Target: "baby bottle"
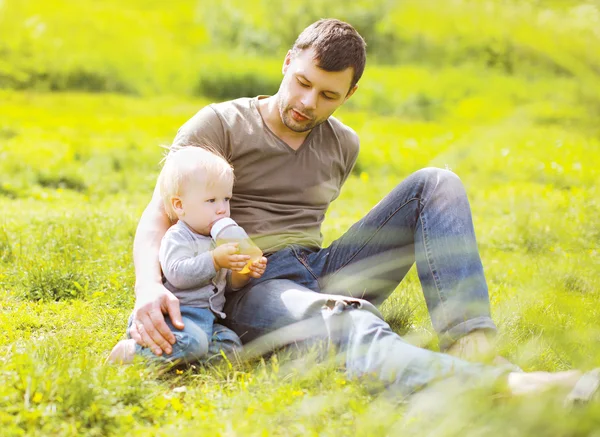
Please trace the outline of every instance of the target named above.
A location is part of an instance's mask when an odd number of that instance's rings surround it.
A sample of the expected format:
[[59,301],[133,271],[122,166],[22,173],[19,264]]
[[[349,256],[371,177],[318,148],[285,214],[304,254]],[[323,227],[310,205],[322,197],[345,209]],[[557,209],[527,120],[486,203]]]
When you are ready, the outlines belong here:
[[210,234],[218,246],[223,244],[233,242],[238,243],[239,254],[249,255],[250,259],[246,265],[240,272],[241,274],[245,274],[249,273],[249,266],[254,262],[260,259],[264,253],[259,249],[249,237],[243,228],[238,225],[233,219],[226,217],[228,218],[223,218],[214,223]]

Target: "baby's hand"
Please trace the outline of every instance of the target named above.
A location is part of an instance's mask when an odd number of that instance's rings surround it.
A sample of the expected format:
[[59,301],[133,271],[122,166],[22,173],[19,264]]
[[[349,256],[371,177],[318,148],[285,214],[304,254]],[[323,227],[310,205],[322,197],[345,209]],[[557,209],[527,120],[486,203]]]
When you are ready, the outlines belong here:
[[242,270],[249,260],[251,256],[239,254],[238,243],[227,243],[217,247],[212,251],[213,261],[215,265],[215,269],[218,270],[222,268],[229,269],[233,271],[238,272]]
[[250,276],[257,279],[261,277],[264,273],[266,269],[267,263],[267,258],[265,257],[261,257],[261,258],[251,264],[249,267],[250,272],[247,274]]

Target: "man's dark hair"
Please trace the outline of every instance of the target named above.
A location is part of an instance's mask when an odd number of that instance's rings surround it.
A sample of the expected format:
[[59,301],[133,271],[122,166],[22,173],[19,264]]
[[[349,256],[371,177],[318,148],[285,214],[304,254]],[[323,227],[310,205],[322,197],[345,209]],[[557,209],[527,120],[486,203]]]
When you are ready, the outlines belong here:
[[322,19],[304,29],[295,42],[291,51],[295,53],[300,50],[312,48],[315,50],[315,59],[318,63],[318,67],[326,71],[336,72],[345,70],[349,67],[353,67],[353,78],[350,86],[350,90],[357,84],[363,73],[366,61],[366,43],[359,33],[348,23],[335,19]]

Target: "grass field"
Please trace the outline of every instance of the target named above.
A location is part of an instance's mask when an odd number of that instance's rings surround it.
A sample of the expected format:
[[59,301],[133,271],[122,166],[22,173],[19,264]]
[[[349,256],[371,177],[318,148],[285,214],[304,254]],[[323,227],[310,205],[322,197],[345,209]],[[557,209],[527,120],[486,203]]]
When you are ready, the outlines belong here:
[[[585,435],[598,417],[598,405],[569,414],[559,409],[556,397],[525,401],[476,401],[480,418],[473,423],[468,401],[436,413],[449,428],[436,431],[428,421],[403,421],[403,408],[380,399],[327,364],[313,365],[306,373],[269,359],[261,364],[194,370],[161,378],[141,364],[125,369],[105,368],[100,363],[122,334],[133,303],[131,245],[137,221],[150,195],[162,153],[159,144],[168,144],[177,127],[207,101],[165,97],[141,98],[107,95],[4,92],[0,103],[2,174],[1,188],[0,255],[0,333],[0,422],[8,434],[135,433],[167,434],[176,430],[202,430],[223,435],[292,435],[341,434],[380,435],[394,430],[474,435],[484,431],[501,435],[509,416],[513,435],[568,435]],[[499,347],[503,354],[527,370],[559,370],[573,367],[590,368],[600,363],[599,292],[600,205],[598,191],[600,152],[593,124],[585,128],[585,118],[572,125],[521,118],[522,108],[510,108],[505,118],[471,128],[459,128],[451,119],[427,122],[398,117],[371,117],[361,112],[341,111],[338,117],[355,127],[363,139],[359,168],[329,213],[324,229],[327,242],[337,237],[408,173],[427,165],[448,166],[460,175],[468,189],[491,297],[494,318],[500,326]],[[399,332],[405,332],[429,347],[437,347],[414,270],[383,307],[385,316]]]
[[[181,1],[168,8],[157,1],[103,2],[61,0],[56,6],[41,1],[0,3],[0,436],[53,435],[381,436],[386,435],[477,436],[600,436],[600,402],[567,411],[558,392],[519,399],[492,396],[486,388],[457,396],[453,390],[407,406],[348,378],[332,363],[314,361],[309,354],[299,363],[283,353],[249,363],[231,363],[164,374],[142,363],[120,368],[101,365],[122,334],[134,303],[132,245],[137,222],[152,193],[163,151],[181,124],[209,101],[273,91],[279,80],[279,54],[298,25],[294,17],[336,13],[333,3],[319,0],[305,7],[290,5],[277,21],[269,2],[235,2],[201,14],[203,2]],[[348,2],[339,17],[355,20],[370,38],[373,56],[356,95],[336,115],[358,132],[362,144],[357,167],[328,214],[323,228],[326,244],[339,236],[407,175],[425,166],[448,167],[462,178],[471,202],[478,242],[489,286],[493,317],[499,327],[498,352],[528,371],[600,367],[600,71],[598,9],[593,2],[381,2],[365,2]],[[387,321],[410,341],[435,350],[437,345],[414,268],[381,309]],[[223,45],[212,47],[215,40],[238,44],[243,55]]]

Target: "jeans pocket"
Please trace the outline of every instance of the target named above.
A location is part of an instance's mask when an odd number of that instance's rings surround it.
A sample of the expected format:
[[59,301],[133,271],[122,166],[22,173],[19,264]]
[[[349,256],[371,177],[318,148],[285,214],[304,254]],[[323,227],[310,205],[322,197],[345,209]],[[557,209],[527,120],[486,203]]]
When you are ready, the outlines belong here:
[[309,263],[308,255],[313,252],[303,247],[297,246],[292,246],[292,251],[297,260],[303,265],[314,280],[318,281],[318,275],[314,272]]

